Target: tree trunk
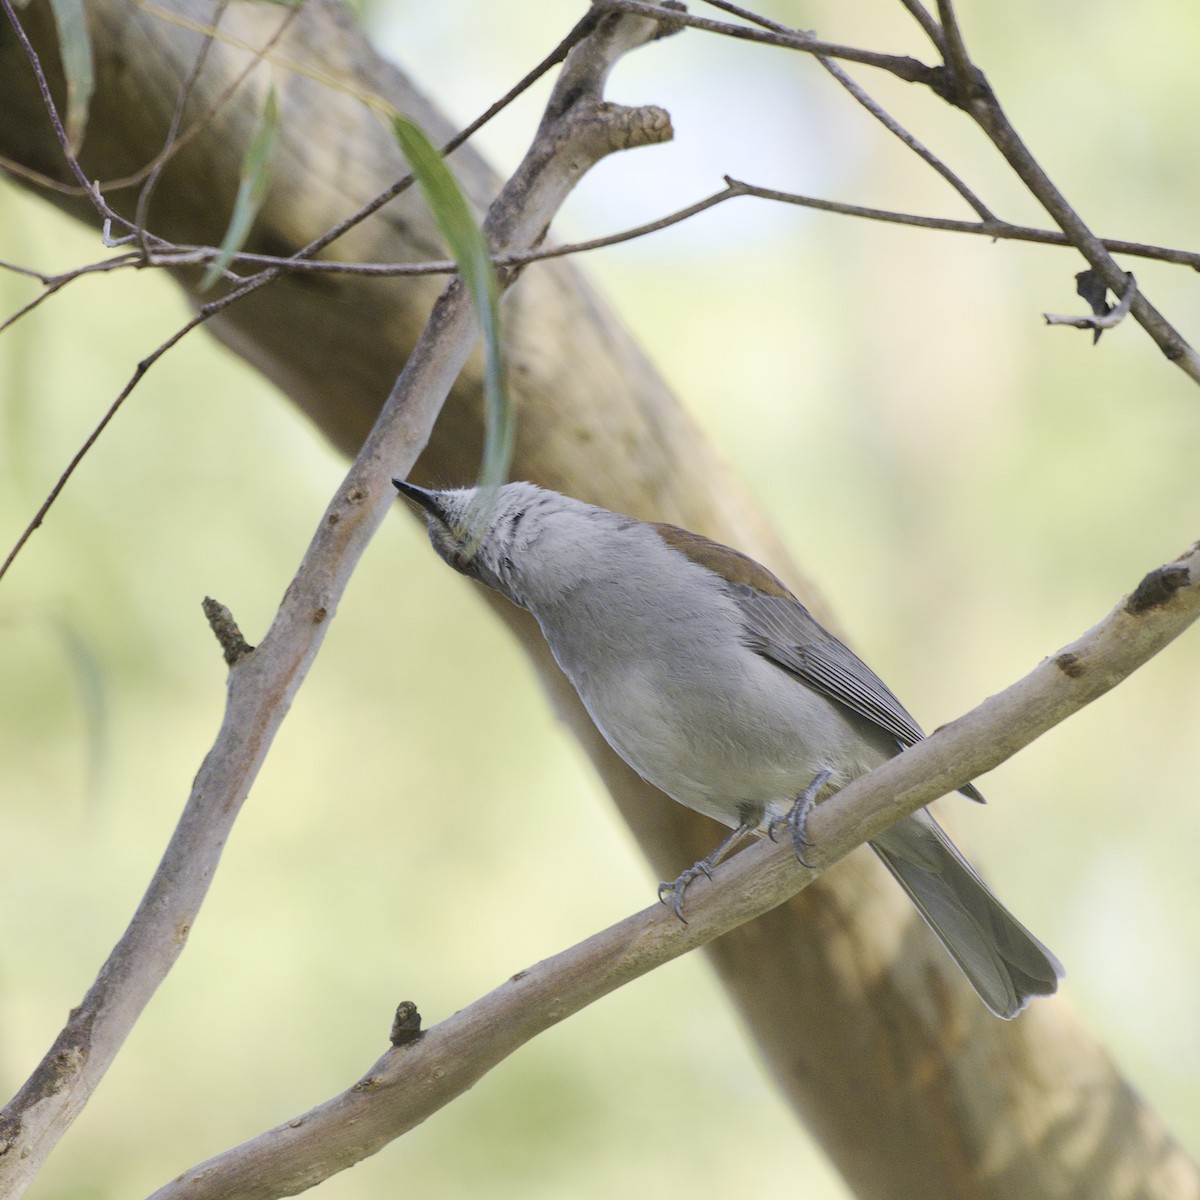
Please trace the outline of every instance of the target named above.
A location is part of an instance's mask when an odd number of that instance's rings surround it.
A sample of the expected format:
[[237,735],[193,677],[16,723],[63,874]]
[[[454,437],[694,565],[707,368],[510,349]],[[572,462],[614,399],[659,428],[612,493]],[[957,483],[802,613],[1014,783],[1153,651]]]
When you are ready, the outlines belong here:
[[[1060,999],[1037,1003],[1014,1023],[991,1018],[871,854],[859,852],[782,908],[723,938],[708,951],[778,1083],[858,1195],[871,1198],[1200,1197],[1196,1170]],[[240,162],[269,84],[276,87],[282,120],[274,181],[247,250],[291,254],[395,181],[407,170],[389,129],[358,97],[375,93],[443,141],[453,130],[396,68],[380,60],[341,6],[322,0],[300,8],[233,2],[225,12],[184,114],[185,130],[253,58],[243,45],[264,46],[282,24],[282,38],[226,105],[167,163],[150,204],[149,229],[181,243],[219,243],[237,187]],[[803,582],[720,459],[573,264],[557,260],[530,267],[505,299],[510,377],[519,420],[513,475],[646,519],[671,520],[742,548],[777,567],[803,595]],[[228,309],[208,325],[215,335],[273,381],[347,454],[357,449],[422,326],[443,280],[292,274]],[[88,0],[97,79],[81,160],[89,179],[115,180],[138,171],[163,148],[177,95],[201,52],[219,6],[199,0],[174,0],[146,9],[128,0]],[[713,848],[719,829],[645,785],[604,743],[554,664],[532,620],[500,603],[496,610],[531,656],[557,709],[580,739],[659,876],[669,878]],[[72,183],[22,50],[7,24],[0,31],[0,155],[46,177]],[[412,189],[325,250],[324,257],[381,263],[446,257],[420,197]],[[415,477],[441,486],[474,478],[483,438],[479,358],[458,380]],[[49,0],[35,0],[19,13],[64,100]],[[468,145],[450,160],[473,199],[482,206],[497,190],[496,178]],[[88,200],[30,183],[42,196],[77,217],[96,223]],[[113,206],[132,217],[138,188],[104,189]],[[193,297],[200,270],[177,271],[179,285]],[[303,75],[290,62],[319,68]]]

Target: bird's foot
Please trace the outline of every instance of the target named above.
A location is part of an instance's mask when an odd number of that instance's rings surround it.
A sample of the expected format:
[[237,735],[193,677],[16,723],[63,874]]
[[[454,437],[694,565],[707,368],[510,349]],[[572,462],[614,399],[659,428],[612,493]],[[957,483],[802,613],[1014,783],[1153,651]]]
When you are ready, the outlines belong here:
[[681,873],[674,881],[660,883],[658,889],[658,897],[661,903],[669,904],[676,916],[683,924],[687,924],[682,907],[685,892],[689,885],[702,876],[712,879],[712,868],[707,860],[701,860]]
[[664,882],[659,885],[658,894],[660,902],[669,903],[676,916],[682,923],[687,924],[682,911],[684,894],[688,886],[701,876],[712,879],[715,867],[724,860],[737,845],[751,835],[760,825],[762,818],[761,806],[756,805],[739,806],[740,823],[711,853],[680,874],[673,882]]
[[772,841],[778,841],[777,832],[786,826],[797,859],[801,865],[811,869],[813,865],[804,856],[804,850],[812,846],[812,842],[807,835],[807,821],[819,793],[833,773],[827,769],[818,773],[796,800],[786,815],[773,820],[768,827],[768,835]]

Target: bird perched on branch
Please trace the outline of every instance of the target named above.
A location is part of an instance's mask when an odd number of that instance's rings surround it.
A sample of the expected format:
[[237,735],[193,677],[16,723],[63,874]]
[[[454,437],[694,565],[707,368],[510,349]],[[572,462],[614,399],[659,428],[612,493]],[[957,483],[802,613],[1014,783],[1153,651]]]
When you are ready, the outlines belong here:
[[[805,817],[813,803],[923,738],[922,730],[884,683],[843,643],[822,627],[771,572],[740,552],[672,525],[641,522],[523,482],[504,485],[485,504],[476,488],[435,491],[394,479],[397,489],[425,512],[434,549],[454,568],[494,589],[535,616],[556,659],[607,742],[642,777],[680,803],[716,819],[734,831],[712,853],[659,890],[682,920],[685,890],[747,837],[786,829],[803,858]],[[1006,1020],[1021,1011],[1033,996],[1054,993],[1063,969],[1053,954],[1003,907],[926,809],[897,821],[870,844],[992,1012]],[[982,799],[971,784],[962,793]]]

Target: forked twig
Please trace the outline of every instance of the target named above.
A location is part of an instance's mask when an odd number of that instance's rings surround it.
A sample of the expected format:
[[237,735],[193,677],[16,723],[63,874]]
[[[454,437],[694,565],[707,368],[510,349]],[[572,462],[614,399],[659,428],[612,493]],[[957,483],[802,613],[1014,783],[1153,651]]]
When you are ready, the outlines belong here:
[[[991,211],[955,172],[906,129],[866,92],[838,63],[828,56],[816,55],[818,63],[863,107],[878,121],[944,179],[977,214],[982,221],[991,221],[995,219]],[[727,0],[706,0],[710,5],[779,33],[796,33],[780,23],[753,12]]]
[[[1045,172],[1008,119],[985,76],[972,61],[951,0],[938,0],[938,10],[946,43],[946,62],[952,80],[949,98],[971,116],[997,148],[1026,187],[1040,203],[1105,284],[1116,296],[1125,294],[1127,275]],[[1200,356],[1139,289],[1132,297],[1129,312],[1155,342],[1168,360],[1185,372],[1194,381],[1200,384]]]

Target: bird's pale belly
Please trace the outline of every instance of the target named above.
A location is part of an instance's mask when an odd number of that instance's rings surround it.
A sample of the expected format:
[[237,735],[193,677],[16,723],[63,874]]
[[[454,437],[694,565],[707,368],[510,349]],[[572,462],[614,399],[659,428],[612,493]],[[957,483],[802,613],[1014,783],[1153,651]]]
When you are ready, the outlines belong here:
[[848,712],[764,660],[761,669],[740,675],[735,688],[726,674],[716,689],[708,684],[710,675],[680,671],[652,676],[639,665],[608,675],[603,688],[579,687],[581,696],[597,726],[615,751],[647,781],[681,803],[735,827],[749,808],[761,808],[765,821],[782,815],[819,772],[829,770],[831,790],[841,786],[891,754],[884,746],[875,753]]

